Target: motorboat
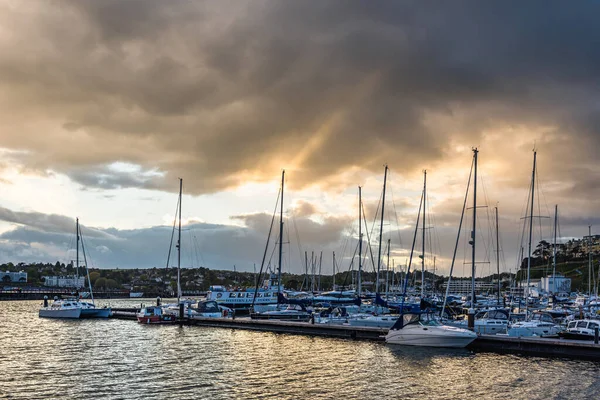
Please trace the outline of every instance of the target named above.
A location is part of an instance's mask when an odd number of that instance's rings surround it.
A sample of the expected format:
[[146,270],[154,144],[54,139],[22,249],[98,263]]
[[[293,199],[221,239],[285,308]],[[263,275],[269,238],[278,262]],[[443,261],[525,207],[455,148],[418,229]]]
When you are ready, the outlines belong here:
[[385,337],[386,343],[392,344],[431,347],[448,347],[461,348],[465,347],[475,340],[477,336],[474,332],[465,329],[443,325],[430,314],[414,313],[406,313],[401,315]]
[[176,322],[176,318],[175,315],[163,312],[163,308],[159,306],[150,306],[141,309],[136,315],[138,322],[145,324],[168,324]]
[[559,325],[557,325],[551,315],[541,312],[535,312],[532,316],[530,320],[516,322],[509,327],[507,332],[510,337],[524,337],[537,336],[541,337],[556,336],[559,332],[563,330]]
[[213,301],[205,301],[199,302],[194,312],[193,317],[206,318],[217,318],[227,316],[229,315],[229,311],[223,309],[219,306],[217,302]]
[[262,287],[243,290],[231,290],[219,285],[210,286],[206,298],[207,300],[216,301],[220,306],[224,306],[236,310],[248,310],[253,306],[261,306],[274,304],[278,304],[278,297],[281,289],[278,284],[275,276],[273,274],[270,279],[265,280]]
[[[474,332],[478,334],[507,334],[509,315],[506,310],[498,309],[494,309],[483,312],[481,315],[476,314],[474,322]],[[447,325],[457,327],[457,328],[468,329],[468,322],[465,318],[461,320],[446,320],[444,321]]]
[[49,306],[46,298],[44,301],[44,305],[39,311],[39,317],[48,318],[58,318],[79,319],[81,315],[82,309],[81,305],[77,304],[77,302],[73,302],[68,300],[56,300]]
[[595,336],[595,330],[600,328],[600,321],[596,320],[587,320],[577,320],[569,322],[567,329],[563,331],[558,333],[561,338],[573,340],[594,340]]

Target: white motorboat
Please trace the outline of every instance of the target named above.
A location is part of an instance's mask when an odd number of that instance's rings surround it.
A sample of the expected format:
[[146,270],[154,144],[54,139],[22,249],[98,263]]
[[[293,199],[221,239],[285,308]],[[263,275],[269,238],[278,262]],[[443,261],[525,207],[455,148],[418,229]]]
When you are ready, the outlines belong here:
[[560,338],[575,340],[594,340],[595,336],[595,330],[600,328],[600,321],[596,320],[577,320],[569,322],[568,326],[566,330],[559,333]]
[[556,324],[550,315],[545,313],[534,313],[530,321],[520,321],[513,324],[508,328],[508,336],[515,337],[525,337],[536,336],[541,337],[556,336],[559,332],[563,330],[560,326]]
[[387,343],[403,345],[431,347],[447,347],[462,348],[466,346],[476,339],[477,335],[473,332],[465,329],[444,325],[437,321],[431,314],[407,313],[401,316],[392,327],[385,338]]
[[45,299],[45,305],[39,311],[39,317],[48,318],[58,318],[79,319],[82,311],[82,307],[77,302],[73,302],[68,300],[55,300],[49,307],[47,303],[47,299]]

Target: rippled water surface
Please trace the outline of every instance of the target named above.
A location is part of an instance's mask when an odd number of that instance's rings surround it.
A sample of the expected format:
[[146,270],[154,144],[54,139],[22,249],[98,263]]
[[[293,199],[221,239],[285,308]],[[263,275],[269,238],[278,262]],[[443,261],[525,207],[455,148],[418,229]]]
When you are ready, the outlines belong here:
[[[460,399],[471,398],[494,399],[597,399],[600,395],[600,363],[559,359],[550,359],[479,353],[463,350],[412,348],[375,343],[201,327],[149,326],[123,320],[81,320],[69,321],[38,318],[39,301],[0,302],[0,398],[46,398],[205,399],[258,398],[281,399],[317,398],[364,399],[387,398],[418,399]],[[132,306],[141,300],[111,301],[111,306]]]

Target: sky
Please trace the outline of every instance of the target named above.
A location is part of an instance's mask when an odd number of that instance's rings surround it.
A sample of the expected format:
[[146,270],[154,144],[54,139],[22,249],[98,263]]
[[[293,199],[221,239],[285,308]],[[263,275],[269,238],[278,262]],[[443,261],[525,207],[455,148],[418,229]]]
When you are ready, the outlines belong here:
[[[0,0],[0,262],[67,262],[74,258],[75,217],[80,218],[89,265],[100,268],[166,267],[180,178],[183,182],[182,266],[251,271],[260,267],[279,190],[282,169],[286,171],[284,206],[284,272],[304,272],[304,251],[323,257],[322,272],[331,274],[334,250],[339,270],[348,270],[358,239],[358,186],[362,187],[365,216],[374,259],[379,257],[377,220],[385,165],[389,166],[382,241],[390,240],[391,265],[404,266],[411,248],[423,184],[423,171],[427,169],[426,269],[449,273],[474,147],[479,149],[478,207],[477,258],[479,276],[496,270],[493,230],[494,206],[499,208],[501,271],[515,270],[523,242],[521,236],[532,171],[533,149],[537,151],[538,184],[534,241],[551,238],[554,204],[559,206],[560,238],[580,237],[599,224],[600,169],[596,161],[600,140],[600,35],[598,2],[530,1],[517,4],[504,1],[411,1],[389,2],[340,1],[123,1],[61,0],[50,3]],[[466,228],[459,239],[455,275],[470,275]],[[271,266],[277,264],[272,251],[278,229],[277,218],[266,259]],[[416,251],[421,252],[421,231],[417,232]],[[464,224],[472,225],[471,210]]]

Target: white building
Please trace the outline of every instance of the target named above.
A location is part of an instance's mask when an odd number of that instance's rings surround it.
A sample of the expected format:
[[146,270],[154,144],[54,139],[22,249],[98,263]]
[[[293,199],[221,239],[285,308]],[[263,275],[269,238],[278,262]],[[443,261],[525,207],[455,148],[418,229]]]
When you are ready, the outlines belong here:
[[4,272],[0,272],[0,282],[5,282],[3,283],[11,282],[18,283],[16,282],[26,283],[27,281],[27,273],[23,271],[15,272],[11,272],[8,271]]
[[556,276],[550,275],[541,279],[539,286],[540,290],[547,292],[559,293],[562,292],[570,293],[571,289],[571,279],[557,274]]
[[84,277],[79,277],[79,278],[72,276],[42,276],[45,280],[45,286],[54,287],[60,287],[79,288],[83,287],[85,283]]

